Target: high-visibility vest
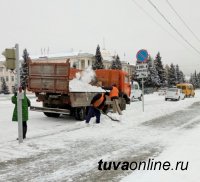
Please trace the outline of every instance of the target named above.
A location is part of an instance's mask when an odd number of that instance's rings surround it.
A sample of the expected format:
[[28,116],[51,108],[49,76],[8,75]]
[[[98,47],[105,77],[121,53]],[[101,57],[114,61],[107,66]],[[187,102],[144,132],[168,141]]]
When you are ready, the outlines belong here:
[[97,108],[98,107],[101,105],[104,100],[104,93],[102,93],[102,96],[97,100],[93,103],[93,106]]
[[119,91],[117,87],[113,86],[111,91],[110,92],[109,96],[110,98],[114,97],[118,97],[119,95]]

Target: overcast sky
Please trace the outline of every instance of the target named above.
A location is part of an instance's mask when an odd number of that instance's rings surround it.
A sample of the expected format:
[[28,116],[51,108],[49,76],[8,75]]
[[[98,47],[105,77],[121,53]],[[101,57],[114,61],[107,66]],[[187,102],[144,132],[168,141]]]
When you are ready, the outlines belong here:
[[[123,60],[125,54],[125,59],[134,64],[136,59],[136,54],[139,49],[146,49],[154,58],[158,51],[161,53],[163,63],[168,64],[173,63],[178,64],[185,74],[189,74],[195,70],[200,71],[200,52],[200,42],[190,32],[177,17],[167,4],[166,0],[151,0],[171,23],[197,51],[194,50],[180,38],[176,32],[171,28],[149,3],[148,0],[58,0],[0,0],[0,20],[1,24],[0,37],[0,49],[1,53],[7,47],[11,47],[18,43],[20,47],[20,55],[25,47],[31,55],[41,55],[41,48],[49,48],[50,53],[58,53],[68,51],[72,48],[75,50],[81,50],[95,54],[97,43],[103,49],[103,38],[105,38],[105,46],[107,50],[118,53]],[[188,1],[178,0],[168,0],[194,33],[200,38],[200,14],[199,10],[200,4],[200,0],[192,0]],[[144,13],[141,9],[137,7],[135,1],[146,11],[151,15],[151,17]],[[156,24],[152,19],[153,17],[157,22]]]

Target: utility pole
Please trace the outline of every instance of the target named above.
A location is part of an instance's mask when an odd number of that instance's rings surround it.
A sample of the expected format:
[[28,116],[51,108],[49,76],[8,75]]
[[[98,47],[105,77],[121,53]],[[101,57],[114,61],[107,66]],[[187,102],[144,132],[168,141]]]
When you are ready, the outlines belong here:
[[144,79],[142,77],[142,107],[144,113]]
[[16,86],[17,94],[17,107],[18,125],[18,139],[19,143],[21,143],[23,142],[22,131],[22,100],[24,96],[24,93],[23,95],[22,90],[20,82],[20,70],[19,53],[19,46],[17,43],[14,48],[6,48],[4,52],[1,54],[5,56],[6,60],[4,63],[7,69],[12,70],[16,70],[17,74]]
[[15,54],[16,58],[15,62],[16,60],[15,66],[16,64],[17,78],[17,108],[18,124],[18,139],[19,143],[22,143],[23,142],[22,129],[22,103],[23,95],[21,86],[20,81],[20,70],[19,53],[19,46],[17,43],[15,46]]

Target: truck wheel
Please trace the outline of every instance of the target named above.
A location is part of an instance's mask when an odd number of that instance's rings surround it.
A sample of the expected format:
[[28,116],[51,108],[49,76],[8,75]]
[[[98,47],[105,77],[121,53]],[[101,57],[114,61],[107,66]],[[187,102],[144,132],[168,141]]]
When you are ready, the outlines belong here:
[[137,99],[140,101],[142,100],[142,95]]
[[121,101],[120,105],[119,105],[121,110],[125,110],[126,108],[126,100],[123,98],[121,98]]
[[83,121],[85,119],[86,113],[86,109],[83,107],[79,107],[81,108],[75,108],[75,119],[78,120]]
[[58,113],[54,113],[44,112],[44,116],[45,115],[48,117],[52,117],[57,118],[61,115]]

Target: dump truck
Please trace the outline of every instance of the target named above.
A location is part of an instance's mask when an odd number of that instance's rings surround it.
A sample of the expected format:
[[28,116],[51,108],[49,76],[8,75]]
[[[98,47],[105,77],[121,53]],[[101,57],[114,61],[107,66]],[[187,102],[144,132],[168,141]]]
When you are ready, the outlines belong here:
[[41,61],[30,61],[28,67],[28,91],[34,92],[37,98],[37,101],[43,103],[43,107],[36,107],[32,106],[31,109],[33,111],[39,111],[44,113],[48,117],[58,117],[62,114],[69,114],[73,116],[78,120],[84,120],[86,114],[86,110],[87,106],[89,106],[91,101],[93,97],[97,92],[71,92],[69,89],[69,83],[75,76],[77,72],[81,72],[78,69],[70,68],[70,61],[63,62],[55,61],[45,61],[39,60]]
[[[70,68],[70,61],[62,61],[56,60],[52,61],[44,60],[36,60],[34,61],[30,61],[28,65],[28,91],[34,92],[37,98],[37,101],[43,103],[43,107],[39,107],[31,106],[31,111],[37,111],[42,112],[48,117],[58,117],[62,114],[69,114],[74,117],[78,120],[84,120],[87,112],[88,107],[92,99],[98,92],[107,92],[103,89],[96,91],[89,90],[87,91],[71,91],[69,87],[71,80],[76,77],[76,73],[81,72],[81,70]],[[103,70],[96,70],[96,80],[102,83],[102,86],[111,86],[113,82],[116,84],[120,92],[120,96],[119,103],[122,110],[126,109],[126,103],[130,102],[129,95],[130,97],[130,86],[127,73],[119,70]],[[109,102],[109,97],[108,99],[107,104],[112,104],[112,102]]]

